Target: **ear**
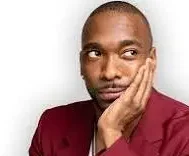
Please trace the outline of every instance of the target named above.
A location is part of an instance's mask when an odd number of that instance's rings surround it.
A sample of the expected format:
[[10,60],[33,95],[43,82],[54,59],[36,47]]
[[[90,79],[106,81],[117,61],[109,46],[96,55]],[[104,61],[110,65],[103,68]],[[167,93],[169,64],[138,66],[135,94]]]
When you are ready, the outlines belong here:
[[155,46],[154,48],[153,46],[150,51],[149,57],[151,58],[154,64],[154,71],[156,69],[157,63],[156,50]]
[[83,68],[83,64],[82,51],[80,51],[80,74],[82,78],[84,77]]

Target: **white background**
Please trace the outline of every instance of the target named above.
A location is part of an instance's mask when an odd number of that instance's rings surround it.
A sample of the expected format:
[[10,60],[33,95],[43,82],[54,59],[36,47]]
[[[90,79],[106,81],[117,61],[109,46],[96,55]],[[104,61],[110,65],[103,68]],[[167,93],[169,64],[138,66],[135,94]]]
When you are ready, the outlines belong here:
[[[26,156],[29,145],[40,116],[45,109],[75,101],[89,98],[79,73],[79,63],[80,37],[82,25],[90,12],[96,7],[106,1],[100,0],[71,0],[67,1],[61,0],[34,0],[30,1],[22,0],[1,0],[0,3],[0,125],[0,156]],[[189,69],[189,38],[189,17],[188,0],[137,0],[131,2],[137,5],[147,16],[152,26],[153,35],[155,40],[154,44],[157,48],[158,58],[158,67],[155,86],[162,92],[172,97],[185,103],[189,104]]]

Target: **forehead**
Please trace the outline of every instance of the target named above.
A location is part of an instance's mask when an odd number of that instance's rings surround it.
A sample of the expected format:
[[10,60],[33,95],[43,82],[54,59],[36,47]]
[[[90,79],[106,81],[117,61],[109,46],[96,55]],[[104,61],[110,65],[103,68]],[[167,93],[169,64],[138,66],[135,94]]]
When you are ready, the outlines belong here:
[[107,12],[105,13],[100,13],[90,18],[87,22],[84,29],[83,46],[88,43],[91,42],[95,42],[103,44],[109,44],[111,45],[116,44],[123,40],[135,40],[141,43],[142,46],[147,46],[148,40],[149,38],[148,33],[148,29],[146,25],[140,16],[136,14],[130,13],[123,13]]

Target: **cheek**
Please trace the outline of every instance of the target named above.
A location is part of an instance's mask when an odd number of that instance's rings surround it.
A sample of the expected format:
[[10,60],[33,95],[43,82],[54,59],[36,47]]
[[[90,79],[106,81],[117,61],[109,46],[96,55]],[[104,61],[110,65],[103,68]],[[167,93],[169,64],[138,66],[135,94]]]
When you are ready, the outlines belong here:
[[99,65],[98,67],[97,65],[95,66],[87,65],[89,66],[85,66],[83,69],[83,73],[85,82],[88,87],[95,87],[98,82],[100,71]]
[[133,61],[128,62],[130,61],[128,61],[123,63],[123,61],[120,65],[120,68],[122,73],[122,77],[127,77],[127,79],[131,82],[135,77],[139,69],[144,63],[144,61],[140,61],[137,60]]

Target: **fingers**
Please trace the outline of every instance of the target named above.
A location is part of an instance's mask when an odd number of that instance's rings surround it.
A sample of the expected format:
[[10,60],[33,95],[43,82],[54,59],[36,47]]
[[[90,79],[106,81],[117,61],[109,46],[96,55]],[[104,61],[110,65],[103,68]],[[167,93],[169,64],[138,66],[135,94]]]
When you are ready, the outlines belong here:
[[147,103],[150,96],[151,90],[153,85],[153,81],[154,77],[155,69],[156,66],[154,62],[152,62],[151,69],[149,77],[148,83],[146,87],[146,89],[143,95],[143,97],[141,101],[141,105],[142,109],[145,109]]
[[144,73],[145,69],[145,66],[142,66],[139,70],[134,80],[129,87],[125,92],[122,97],[126,100],[128,100],[128,102],[134,97],[138,90],[138,88],[143,78]]
[[146,62],[146,69],[142,80],[139,87],[137,92],[134,98],[133,99],[133,103],[137,105],[140,105],[142,99],[145,91],[146,90],[146,86],[147,86],[149,80],[149,76],[151,72],[150,59],[147,59]]
[[153,60],[148,59],[146,62],[146,70],[142,81],[137,93],[136,94],[135,98],[134,96],[133,104],[135,104],[135,107],[141,111],[144,111],[147,103],[150,96],[151,91],[153,82],[153,78],[154,74],[155,64],[151,61]]

